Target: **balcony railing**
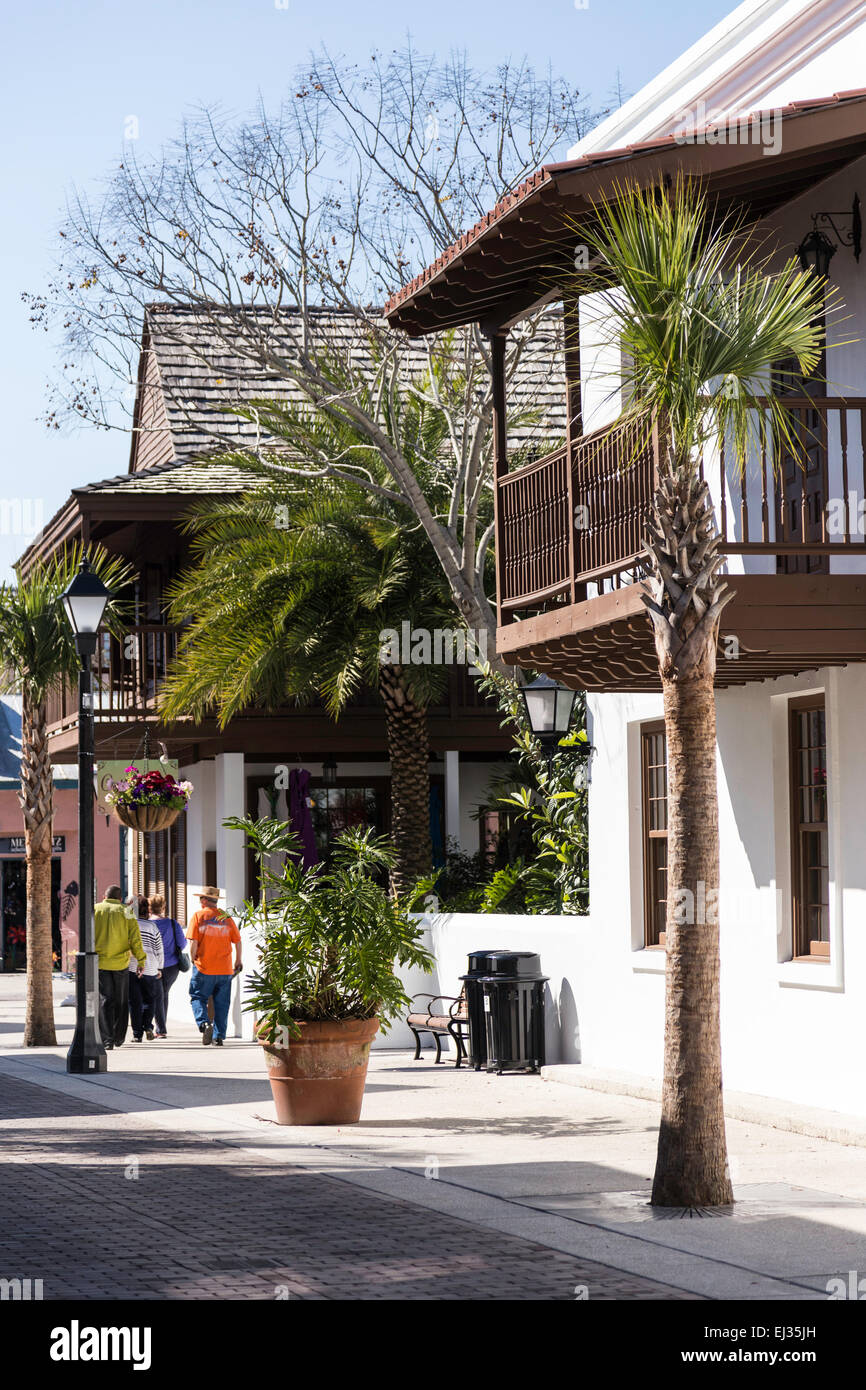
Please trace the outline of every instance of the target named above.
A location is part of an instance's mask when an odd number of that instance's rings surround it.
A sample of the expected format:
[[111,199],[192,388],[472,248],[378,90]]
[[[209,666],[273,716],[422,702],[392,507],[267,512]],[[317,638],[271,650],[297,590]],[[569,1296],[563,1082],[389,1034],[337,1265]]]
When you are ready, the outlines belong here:
[[[156,712],[156,695],[177,652],[181,627],[154,624],[132,626],[118,639],[102,633],[92,665],[94,718],[96,722],[126,724],[154,716]],[[466,665],[454,663],[448,688],[440,703],[430,709],[432,714],[456,716],[474,712],[489,713],[492,706],[489,698],[479,690]],[[50,694],[47,703],[47,723],[55,732],[78,723],[77,689],[64,686]],[[382,708],[377,691],[365,686],[357,691],[348,704],[354,710]],[[324,708],[324,700],[316,699],[311,702],[313,708]]]
[[[180,628],[156,624],[131,626],[120,639],[102,633],[92,664],[93,699],[94,717],[98,723],[126,722],[153,713],[155,695],[177,650]],[[49,727],[77,723],[77,691],[65,686],[48,697],[47,710]]]
[[[574,601],[639,579],[643,571],[643,537],[657,475],[659,442],[657,431],[648,442],[631,427],[608,426],[566,447],[502,477],[498,483],[499,531],[497,560],[499,605],[504,612],[542,607],[550,601]],[[784,397],[791,419],[791,443],[783,443],[774,431],[768,406],[762,402],[755,419],[754,443],[744,469],[739,469],[724,441],[706,449],[700,466],[709,485],[730,570],[763,573],[828,570],[832,560],[866,555],[863,514],[866,510],[866,398],[814,398]],[[866,561],[856,561],[852,568],[866,570]]]

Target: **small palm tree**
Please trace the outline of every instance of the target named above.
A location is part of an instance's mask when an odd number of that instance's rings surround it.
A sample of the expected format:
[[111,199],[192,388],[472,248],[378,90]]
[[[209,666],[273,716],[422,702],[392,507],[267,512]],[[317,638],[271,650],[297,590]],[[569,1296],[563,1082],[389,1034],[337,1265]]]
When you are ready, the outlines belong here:
[[243,709],[258,703],[272,709],[320,694],[336,719],[363,684],[378,689],[384,705],[388,749],[391,762],[392,833],[398,856],[391,878],[399,892],[430,872],[428,708],[445,687],[446,670],[430,664],[404,664],[383,648],[383,633],[408,621],[413,628],[436,629],[455,623],[447,589],[420,529],[353,485],[321,480],[301,488],[266,486],[231,504],[203,509],[192,520],[194,564],[169,590],[172,619],[188,624],[159,703],[164,718],[198,717],[215,708],[222,728]]
[[652,1202],[670,1207],[726,1204],[733,1200],[728,1172],[723,1108],[719,1011],[719,930],[716,912],[700,913],[707,921],[682,921],[683,901],[718,900],[719,854],[714,683],[720,614],[734,595],[721,573],[724,563],[712,500],[700,469],[702,446],[715,436],[728,440],[744,468],[759,419],[769,407],[775,437],[793,443],[789,419],[780,400],[758,403],[773,362],[795,356],[806,375],[814,371],[821,355],[826,286],[791,260],[773,274],[744,244],[742,227],[715,218],[703,195],[681,180],[667,190],[620,187],[613,202],[595,209],[593,224],[576,230],[597,255],[609,325],[621,344],[626,363],[625,415],[638,422],[658,421],[666,441],[646,544],[651,572],[650,591],[644,599],[653,628],[664,700],[669,786],[666,1018],[662,1115]]
[[[430,872],[428,708],[445,687],[446,671],[424,662],[406,664],[383,654],[381,634],[407,623],[428,630],[459,626],[450,585],[413,508],[418,499],[458,535],[463,524],[453,502],[453,481],[447,448],[454,404],[463,388],[462,367],[445,343],[418,380],[394,382],[391,367],[367,344],[369,370],[363,380],[352,378],[337,358],[321,357],[322,368],[382,424],[381,442],[374,449],[346,406],[327,399],[298,404],[261,398],[233,411],[254,424],[263,443],[256,451],[223,454],[204,463],[227,463],[259,476],[262,485],[233,505],[204,506],[191,519],[195,565],[170,591],[173,620],[189,625],[160,704],[165,717],[201,716],[215,707],[222,727],[243,708],[256,702],[272,708],[319,693],[336,719],[362,684],[373,684],[383,701],[391,769],[392,836],[398,853],[391,880],[399,893]],[[474,451],[465,461],[465,486],[479,490],[477,521],[483,532],[460,535],[467,556],[481,556],[492,587],[492,561],[488,546],[493,499]],[[394,445],[413,470],[401,497],[382,459]],[[534,419],[527,409],[516,420]]]
[[[26,861],[26,944],[27,984],[24,1046],[55,1046],[52,987],[51,870],[53,807],[53,780],[47,734],[46,700],[63,682],[74,683],[80,667],[72,632],[61,603],[62,593],[78,570],[82,550],[74,546],[49,560],[35,564],[24,580],[0,586],[0,688],[3,693],[18,692],[22,697],[22,752],[19,799],[23,812]],[[92,567],[109,589],[116,591],[130,581],[131,573],[125,564],[96,547],[90,554]],[[105,625],[116,628],[119,620],[118,604],[112,599],[106,610]]]

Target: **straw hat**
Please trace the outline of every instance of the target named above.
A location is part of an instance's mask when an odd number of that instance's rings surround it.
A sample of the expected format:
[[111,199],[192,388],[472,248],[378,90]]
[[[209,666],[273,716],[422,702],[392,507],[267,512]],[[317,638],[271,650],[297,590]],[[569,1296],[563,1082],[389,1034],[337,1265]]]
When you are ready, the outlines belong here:
[[196,896],[212,899],[216,901],[220,898],[220,888],[213,886],[204,886]]

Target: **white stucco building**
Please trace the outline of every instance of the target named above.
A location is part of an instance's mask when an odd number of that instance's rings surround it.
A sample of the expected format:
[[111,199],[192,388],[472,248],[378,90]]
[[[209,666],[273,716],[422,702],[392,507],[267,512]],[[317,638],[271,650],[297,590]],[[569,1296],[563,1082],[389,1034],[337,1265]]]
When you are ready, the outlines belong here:
[[[866,260],[859,256],[859,200],[866,197],[866,8],[861,0],[749,0],[573,148],[563,163],[546,167],[388,305],[391,318],[416,334],[433,330],[451,310],[448,296],[501,260],[514,271],[510,285],[486,287],[483,324],[495,339],[545,297],[541,267],[558,225],[563,269],[572,248],[561,231],[622,181],[661,182],[682,171],[766,234],[775,258],[791,257],[817,229],[833,248],[827,276],[845,303],[845,322],[829,322],[824,380],[795,378],[784,363],[766,387],[795,399],[801,456],[753,456],[742,482],[719,441],[704,457],[737,598],[723,616],[717,693],[723,1063],[727,1088],[857,1114],[866,1112],[863,1048],[866,1000]],[[662,1066],[664,986],[665,781],[662,700],[635,567],[653,460],[640,460],[628,482],[602,437],[619,412],[617,345],[607,341],[594,295],[586,293],[574,317],[570,382],[577,404],[567,450],[522,471],[499,467],[500,546],[511,563],[500,568],[500,652],[588,690],[590,738],[596,749],[590,796],[590,915],[585,918],[439,918],[430,923],[440,965],[439,988],[455,994],[468,949],[509,946],[538,950],[549,977],[548,1059],[659,1078]],[[570,532],[563,519],[583,500],[590,507],[589,535]]]

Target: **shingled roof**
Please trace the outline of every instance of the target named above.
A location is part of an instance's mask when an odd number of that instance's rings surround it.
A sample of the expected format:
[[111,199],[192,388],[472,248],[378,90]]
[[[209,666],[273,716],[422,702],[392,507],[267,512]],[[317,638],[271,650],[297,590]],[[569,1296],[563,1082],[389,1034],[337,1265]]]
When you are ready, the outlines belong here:
[[85,485],[74,490],[76,496],[97,493],[101,495],[153,494],[199,494],[217,492],[238,492],[260,480],[258,474],[225,464],[210,462],[206,464],[180,460],[172,461]]
[[[306,394],[277,370],[267,371],[251,357],[263,344],[274,359],[288,358],[298,338],[302,321],[298,310],[243,310],[245,319],[252,321],[256,347],[244,348],[244,325],[225,314],[216,327],[212,312],[153,303],[146,311],[130,472],[153,471],[155,465],[185,463],[231,449],[255,448],[257,441],[256,425],[231,413],[230,407],[263,397],[295,405],[309,404]],[[566,429],[565,385],[560,313],[553,309],[540,322],[518,365],[509,394],[511,410],[516,414],[532,405],[541,414],[541,425],[515,424],[509,440],[517,448],[539,437],[562,437]],[[312,311],[317,337],[358,375],[371,375],[370,357],[362,323],[350,312]],[[405,340],[400,347],[401,367],[408,378],[422,376],[428,365],[426,344]]]
[[[302,391],[277,370],[266,371],[244,352],[242,328],[228,312],[215,328],[212,311],[152,303],[145,311],[132,444],[128,472],[77,487],[20,559],[24,573],[37,554],[46,554],[78,533],[83,511],[97,517],[100,499],[110,501],[113,512],[138,498],[165,513],[166,506],[212,493],[237,494],[259,481],[259,475],[232,465],[213,461],[214,454],[255,448],[256,425],[231,413],[230,406],[262,397],[300,404],[308,401]],[[508,391],[511,414],[509,445],[516,449],[534,445],[542,453],[565,436],[567,423],[561,311],[557,308],[548,310],[532,328],[533,337],[526,346]],[[369,370],[369,354],[361,323],[354,314],[314,310],[318,338],[334,347],[357,371]],[[265,341],[270,355],[277,361],[291,349],[301,323],[298,309],[262,309],[242,311],[252,321],[258,348]],[[427,346],[400,337],[400,358],[408,377],[421,375],[427,368]],[[539,414],[538,424],[518,424],[513,416],[531,407]]]

